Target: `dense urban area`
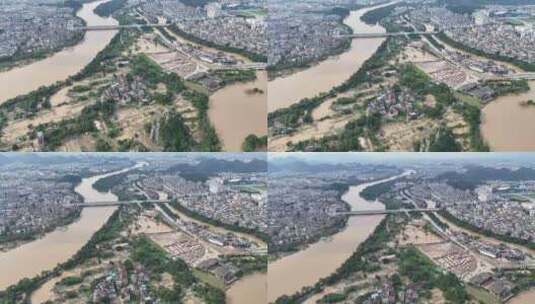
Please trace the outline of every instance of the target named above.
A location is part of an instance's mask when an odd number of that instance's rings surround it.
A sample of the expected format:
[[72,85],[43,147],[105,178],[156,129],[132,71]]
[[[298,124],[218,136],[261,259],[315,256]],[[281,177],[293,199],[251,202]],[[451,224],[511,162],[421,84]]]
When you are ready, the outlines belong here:
[[[304,263],[314,258],[320,262],[327,246],[338,252],[347,250],[347,258],[340,267],[333,267],[326,277],[294,290],[294,294],[278,294],[270,299],[279,303],[503,303],[534,287],[535,261],[534,241],[535,229],[533,195],[535,171],[527,158],[500,162],[498,155],[493,163],[464,162],[461,157],[436,156],[435,161],[424,159],[416,162],[399,154],[384,161],[386,165],[375,162],[365,166],[360,163],[358,154],[352,154],[356,162],[340,162],[334,154],[327,154],[323,158],[315,154],[314,158],[294,156],[270,159],[270,177],[277,181],[269,196],[268,215],[270,223],[270,253],[274,260],[269,267],[269,275],[279,275],[278,264],[283,264],[295,254],[302,254]],[[358,223],[366,223],[375,216],[376,226],[365,239],[353,247],[347,245],[341,235],[353,228],[353,238],[357,240],[360,230],[367,230]],[[358,192],[359,200],[351,197],[351,188],[367,185]],[[306,281],[300,274],[292,274],[294,280]],[[366,207],[374,201],[379,202],[382,207]],[[517,303],[529,303],[526,297]],[[354,212],[349,222],[346,214]],[[323,267],[309,264],[301,267]],[[373,215],[372,210],[384,216]]]
[[[532,294],[535,281],[534,215],[535,171],[531,154],[496,153],[489,156],[438,154],[412,158],[406,154],[392,154],[379,162],[354,153],[344,157],[334,154],[271,154],[268,162],[258,154],[123,154],[10,154],[0,156],[0,221],[0,265],[10,273],[0,277],[0,299],[6,303],[126,302],[144,298],[143,303],[167,303],[177,301],[200,303],[224,303],[241,294],[248,294],[246,303],[265,303],[266,284],[273,284],[266,295],[269,303],[429,303],[529,303],[515,298]],[[29,261],[35,250],[51,251],[43,260]],[[323,274],[312,280],[301,271],[318,272]],[[295,285],[291,292],[279,292],[287,285]],[[287,281],[278,279],[281,271],[288,276]],[[261,276],[261,282],[253,283],[255,276]]]
[[[318,6],[315,1],[302,0],[288,5],[283,1],[273,1],[269,24],[271,79],[274,87],[295,83],[296,88],[303,90],[302,94],[276,94],[269,102],[274,104],[268,116],[269,151],[477,151],[523,149],[532,145],[528,138],[515,138],[509,146],[504,146],[504,138],[495,134],[494,122],[487,118],[492,107],[498,107],[510,100],[508,109],[500,108],[503,112],[528,109],[533,103],[533,85],[535,66],[535,51],[532,46],[535,42],[535,7],[527,1],[399,1],[387,3],[383,1],[324,1]],[[321,91],[305,88],[299,78],[307,79],[314,72],[318,73],[318,79],[334,84]],[[349,63],[344,54],[353,55],[359,63],[346,77],[339,76]],[[355,18],[361,18],[355,26]]]
[[[44,77],[41,84],[30,82],[17,94],[0,95],[0,149],[13,151],[166,151],[260,151],[266,149],[265,124],[265,84],[261,81],[266,62],[266,3],[262,1],[230,1],[219,3],[174,0],[162,1],[119,0],[94,2],[80,1],[39,0],[35,1],[4,1],[0,6],[0,52],[1,72],[17,74],[23,69],[59,60],[64,56],[80,65],[80,69],[51,82]],[[253,121],[246,124],[226,116],[224,103],[229,102],[228,94],[235,105],[246,104],[244,111]],[[86,53],[77,58],[76,52],[95,52],[95,57],[83,59]],[[90,45],[98,36],[102,51],[96,44]]]
[[102,303],[199,304],[535,304],[535,152],[535,142],[535,0],[0,0],[0,289],[0,304]]
[[[2,184],[0,210],[0,242],[2,252],[9,254],[10,250],[23,250],[33,242],[48,242],[48,246],[63,246],[53,241],[54,235],[64,227],[74,226],[92,216],[87,210],[112,210],[106,222],[69,260],[60,262],[54,269],[44,269],[32,277],[12,282],[11,286],[0,293],[1,303],[22,303],[30,299],[34,302],[120,303],[141,300],[145,303],[178,303],[182,301],[193,301],[197,303],[224,303],[226,291],[247,280],[247,276],[266,272],[267,263],[265,206],[267,200],[266,161],[252,156],[247,161],[237,160],[237,156],[223,155],[219,158],[192,156],[152,156],[132,158],[124,156],[18,156],[12,154],[7,157],[0,157],[2,169]],[[108,201],[99,198],[92,191],[103,194]],[[77,233],[75,228],[67,228],[66,232]],[[43,291],[47,298],[40,298]],[[93,175],[101,178],[92,180]],[[2,285],[8,278],[2,278]]]

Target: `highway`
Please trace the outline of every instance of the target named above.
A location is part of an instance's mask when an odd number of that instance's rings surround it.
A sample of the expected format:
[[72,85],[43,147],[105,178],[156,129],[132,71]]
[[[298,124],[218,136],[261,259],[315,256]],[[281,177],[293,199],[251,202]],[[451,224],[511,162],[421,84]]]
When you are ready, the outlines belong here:
[[514,74],[507,75],[501,76],[494,76],[486,78],[488,80],[522,80],[520,79],[529,80],[535,80],[535,73],[516,73]]
[[210,70],[247,70],[251,69],[260,70],[265,70],[267,66],[267,63],[257,62],[253,62],[255,63],[248,63],[233,65],[213,65]]

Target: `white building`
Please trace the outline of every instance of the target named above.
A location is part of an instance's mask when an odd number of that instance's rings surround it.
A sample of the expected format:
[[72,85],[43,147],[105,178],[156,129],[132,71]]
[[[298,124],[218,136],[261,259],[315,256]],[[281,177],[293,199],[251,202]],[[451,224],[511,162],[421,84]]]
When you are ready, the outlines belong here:
[[221,4],[216,2],[214,3],[210,3],[205,6],[206,11],[208,19],[209,18],[216,18],[220,16],[221,14]]

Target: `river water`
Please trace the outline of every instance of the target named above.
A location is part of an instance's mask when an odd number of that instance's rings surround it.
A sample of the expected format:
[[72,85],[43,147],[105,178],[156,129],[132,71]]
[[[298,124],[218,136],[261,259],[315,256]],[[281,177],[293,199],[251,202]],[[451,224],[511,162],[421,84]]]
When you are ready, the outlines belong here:
[[249,275],[241,279],[237,282],[232,285],[230,289],[227,290],[226,295],[227,304],[265,304],[267,296],[267,275],[264,273],[254,273],[256,274]]
[[[84,208],[81,213],[80,218],[75,222],[63,228],[59,228],[52,232],[47,234],[42,238],[23,245],[7,252],[0,254],[0,269],[2,269],[2,275],[0,275],[0,291],[24,278],[34,277],[44,271],[53,269],[57,264],[65,262],[79,250],[106,221],[117,207],[100,207],[98,208]],[[74,189],[88,202],[101,202],[118,200],[113,193],[102,193],[95,190],[92,186],[98,179],[124,172],[133,168],[127,168],[123,170],[87,178],[84,178],[81,183]],[[141,166],[137,164],[134,168]]]
[[513,298],[509,301],[508,300],[507,304],[524,304],[535,303],[535,289],[532,289],[521,293]]
[[529,83],[530,87],[530,91],[516,95],[509,95],[497,98],[496,100],[491,102],[482,109],[482,118],[481,131],[484,138],[489,145],[492,151],[531,151],[535,150],[535,106],[522,106],[521,103],[531,99],[535,101],[535,80]]
[[[267,77],[266,72],[257,72],[257,80],[245,83],[238,83],[222,88],[210,96],[210,105],[208,113],[210,120],[214,126],[223,145],[223,150],[232,152],[241,151],[241,147],[244,140],[248,135],[253,134],[260,136],[267,134]],[[253,93],[249,91],[256,88],[262,90],[264,93]]]
[[[358,246],[371,235],[376,227],[384,217],[384,215],[376,215],[372,216],[356,216],[349,219],[345,228],[340,232],[330,237],[313,244],[303,250],[270,263],[268,267],[268,302],[273,302],[282,295],[289,295],[301,290],[302,287],[314,285],[318,280],[331,274],[346,260],[350,257]],[[402,175],[382,180],[351,187],[341,198],[351,206],[351,211],[359,211],[384,209],[384,205],[377,201],[368,201],[361,197],[360,193],[367,187],[401,177]]]
[[[272,112],[278,109],[285,108],[299,101],[304,98],[311,98],[323,92],[327,92],[334,87],[341,84],[360,68],[364,62],[374,54],[385,38],[378,38],[374,39],[354,39],[349,50],[337,56],[333,56],[311,67],[288,76],[276,78],[268,83],[268,111]],[[361,21],[361,16],[366,12],[388,4],[352,11],[344,21],[345,24],[352,28],[354,32],[363,33],[376,33],[385,32],[385,29],[379,25],[369,25]]]
[[[105,47],[115,35],[116,31],[87,31],[83,41],[72,47],[67,48],[44,59],[31,64],[9,70],[0,74],[0,104],[19,95],[28,93],[42,86],[46,86],[65,79],[77,73],[93,59],[97,53]],[[119,23],[113,18],[103,18],[97,15],[93,12],[94,8],[103,2],[107,2],[109,0],[102,0],[84,4],[77,14],[77,16],[85,20],[88,26],[107,25],[115,25]]]
[[[226,292],[226,300],[228,304],[262,304],[266,303],[267,291],[267,274],[258,272],[243,277],[239,280],[231,285],[229,289]],[[229,232],[226,229],[194,219],[174,208],[170,206],[168,206],[170,210],[184,220],[204,225],[210,226],[213,231],[224,232]],[[251,240],[255,242],[263,242],[256,237],[242,233],[232,232],[240,236]],[[163,192],[159,192],[159,200],[167,200],[167,193]]]

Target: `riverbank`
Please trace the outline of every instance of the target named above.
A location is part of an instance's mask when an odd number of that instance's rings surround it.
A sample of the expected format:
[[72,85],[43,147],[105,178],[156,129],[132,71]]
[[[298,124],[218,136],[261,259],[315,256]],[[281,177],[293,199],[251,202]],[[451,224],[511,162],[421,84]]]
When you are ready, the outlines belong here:
[[[476,127],[480,130],[482,139],[487,143],[491,151],[532,151],[535,147],[535,139],[532,135],[535,130],[535,126],[531,123],[535,117],[535,109],[523,106],[524,103],[535,98],[535,81],[529,81],[529,91],[516,94],[510,94],[498,97],[486,104],[481,106],[481,118]],[[517,73],[521,73],[525,71],[531,71],[530,66],[503,56],[494,56],[472,48],[463,45],[450,38],[443,33],[435,37],[449,49],[469,54],[479,59],[493,60],[509,67]]]
[[[351,39],[348,38],[337,48],[331,50],[323,56],[302,63],[291,65],[280,65],[272,66],[268,68],[268,81],[274,81],[279,78],[289,77],[295,74],[300,72],[314,67],[320,64],[324,61],[330,58],[338,56],[349,50],[351,47]],[[342,21],[341,22],[353,32],[353,30]]]
[[[82,42],[85,37],[85,31],[80,30],[73,38],[67,41],[60,47],[44,50],[33,51],[29,54],[17,53],[11,56],[0,58],[0,74],[9,71],[13,69],[22,67],[50,57],[56,53],[65,50]],[[77,15],[83,6],[72,1],[65,2],[63,6],[73,9],[73,16],[81,22],[82,26],[86,26],[87,24],[86,20]]]
[[[22,67],[12,69],[9,71],[0,73],[0,82],[4,86],[0,93],[0,104],[17,96],[26,94],[39,88],[39,87],[51,85],[58,81],[62,81],[77,73],[92,60],[95,55],[106,46],[115,34],[116,31],[93,31],[85,33],[84,38],[81,43],[54,54],[47,58]],[[93,2],[85,3],[76,15],[83,19],[88,26],[111,26],[119,24],[114,18],[103,18],[96,15],[93,11],[99,4],[109,0],[101,0]],[[20,79],[25,79],[28,81],[20,81]]]
[[[305,250],[319,241],[329,241],[331,237],[347,228],[349,217],[343,216],[338,216],[336,222],[331,226],[323,228],[321,234],[313,235],[309,235],[306,240],[306,241],[283,246],[284,247],[278,246],[274,243],[270,244],[269,261],[274,262],[280,259]],[[339,205],[339,209],[343,211],[350,211],[352,207],[344,198],[351,187],[354,187],[362,183],[360,180],[354,182],[342,183],[338,183],[331,189],[337,191],[338,202],[335,203]]]
[[482,136],[489,145],[492,151],[533,151],[535,148],[535,138],[533,135],[535,132],[535,124],[533,124],[535,117],[535,107],[529,107],[522,105],[529,100],[535,100],[535,81],[529,81],[530,91],[518,94],[512,94],[499,97],[486,105],[482,109],[482,120],[480,126]]
[[267,90],[267,73],[263,71],[257,71],[255,81],[241,82],[232,84],[218,90],[210,96],[208,115],[210,121],[213,125],[222,143],[222,150],[229,152],[239,152],[243,150],[243,145],[245,140],[249,135],[253,134],[259,137],[267,135]]
[[[310,245],[306,249],[284,257],[269,263],[268,268],[268,302],[273,302],[285,295],[289,296],[298,293],[306,287],[308,295],[310,287],[330,276],[352,256],[361,243],[365,242],[384,218],[384,215],[349,217],[346,227],[340,232]],[[344,194],[343,198],[351,207],[351,211],[359,211],[383,209],[386,207],[382,203],[375,201],[367,201],[359,195],[365,188],[402,177],[405,173],[393,177],[353,186]],[[281,281],[280,278],[287,278]],[[298,295],[299,299],[303,295]]]
[[21,246],[40,239],[44,238],[48,234],[60,229],[63,229],[67,226],[71,225],[80,218],[81,213],[81,209],[75,209],[66,217],[57,220],[53,226],[46,227],[43,231],[33,234],[6,240],[0,240],[0,254],[17,248]]
[[[209,97],[207,112],[208,120],[215,130],[220,142],[221,150],[229,152],[240,152],[246,139],[250,135],[261,137],[267,135],[267,125],[266,121],[267,113],[266,107],[267,97],[267,75],[266,71],[244,70],[234,70],[210,71],[211,65],[193,56],[188,59],[196,64],[198,70],[206,69],[207,73],[215,75],[214,79],[221,79],[221,84],[213,90],[194,82],[185,82],[190,89],[195,90]],[[246,63],[259,62],[259,58],[242,50],[229,47],[222,47],[190,35],[173,25],[166,30],[159,31],[165,38],[179,43],[191,45],[202,50],[213,53],[223,52],[239,61]]]
[[[444,210],[438,213],[438,221],[441,222],[447,226],[449,231],[463,232],[474,237],[496,245],[504,244],[521,251],[528,255],[535,255],[535,244],[527,244],[524,242],[510,237],[497,235],[489,231],[485,231],[471,225],[471,224],[458,219],[457,219]],[[505,303],[524,304],[526,299],[535,299],[535,289],[524,286],[521,289],[515,288],[514,293]],[[468,292],[471,294],[475,292],[476,294],[481,293],[476,290],[481,286],[474,286],[468,285],[467,290],[472,287],[472,292]],[[491,294],[491,296],[495,298],[497,303],[502,303],[498,298]]]
[[479,56],[505,63],[511,64],[524,71],[531,72],[535,72],[535,64],[521,61],[513,58],[501,55],[485,53],[485,52],[465,45],[447,36],[444,32],[440,32],[437,36],[441,41],[445,43],[454,48]]
[[[101,208],[86,208],[82,210],[78,220],[63,229],[59,229],[47,234],[42,238],[26,244],[5,253],[0,253],[0,267],[9,273],[10,277],[2,277],[0,281],[0,290],[4,290],[25,278],[31,278],[32,286],[37,288],[45,279],[58,274],[63,269],[63,265],[67,265],[78,258],[94,237],[95,232],[103,227],[117,207],[103,207]],[[112,193],[100,193],[91,187],[98,179],[124,172],[143,165],[138,163],[136,166],[118,171],[86,178],[74,189],[83,197],[85,202],[113,201],[118,199]],[[10,292],[18,293],[18,288],[12,288]],[[29,288],[23,283],[21,288]],[[39,251],[39,255],[34,254]]]
[[480,229],[467,222],[458,219],[445,210],[443,210],[437,213],[448,221],[462,228],[472,232],[478,234],[501,241],[506,243],[510,243],[524,247],[535,253],[535,243],[520,239],[504,235],[500,235],[487,230]]
[[169,27],[169,30],[185,39],[194,43],[202,45],[207,47],[212,48],[225,52],[237,54],[247,58],[253,62],[267,62],[267,56],[260,54],[253,53],[244,49],[241,49],[229,46],[224,46],[199,38],[184,31],[177,26],[173,24],[173,25]]
[[[62,229],[78,220],[82,211],[81,208],[75,208],[65,217],[57,219],[54,223],[46,227],[41,231],[37,232],[33,231],[28,233],[11,238],[0,237],[0,253],[9,251],[28,243],[45,237],[49,233],[53,232],[58,229]],[[76,196],[83,202],[83,197],[74,190],[78,187],[82,181],[82,178],[87,176],[70,175],[61,180],[71,183],[71,189]]]
[[[379,46],[386,39],[382,38],[377,39],[353,40],[349,49],[338,56],[331,57],[309,68],[286,77],[280,77],[272,81],[268,81],[268,89],[270,93],[268,97],[268,112],[270,113],[280,109],[286,108],[306,98],[312,98],[324,92],[327,92],[345,81],[361,67],[364,61],[373,55]],[[370,11],[386,5],[380,5],[351,11],[350,15],[343,22],[355,32],[375,33],[386,31],[381,25],[368,25],[361,20],[361,16]],[[311,82],[316,85],[310,86]]]

